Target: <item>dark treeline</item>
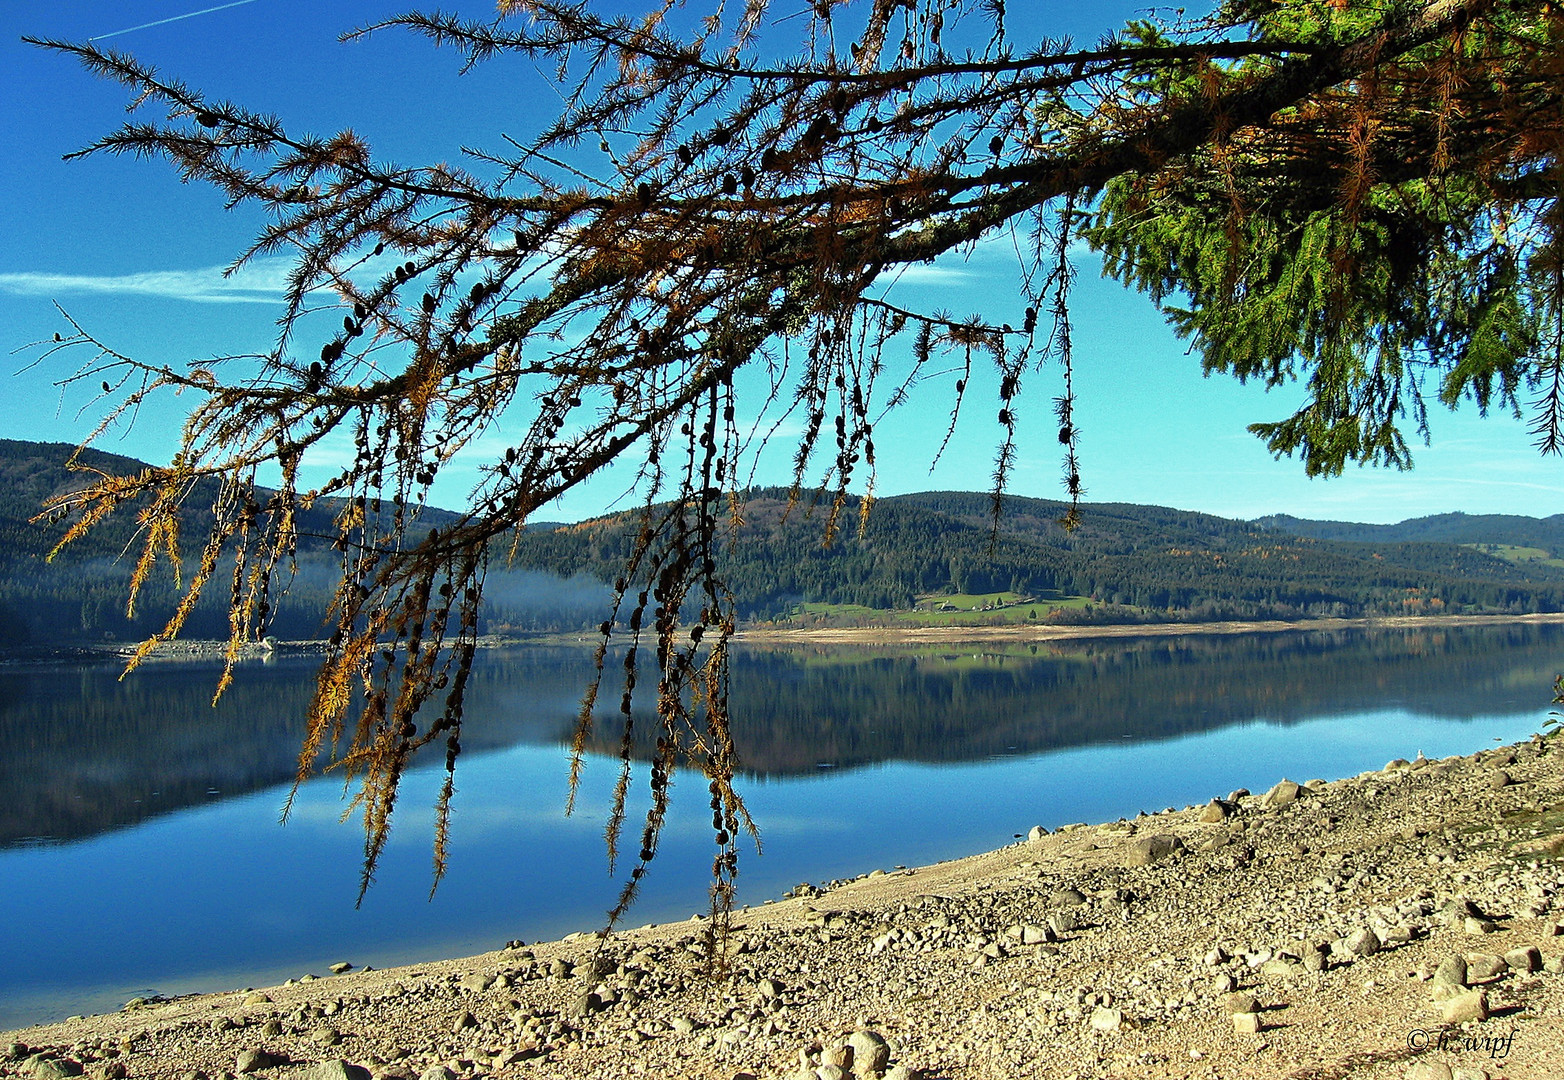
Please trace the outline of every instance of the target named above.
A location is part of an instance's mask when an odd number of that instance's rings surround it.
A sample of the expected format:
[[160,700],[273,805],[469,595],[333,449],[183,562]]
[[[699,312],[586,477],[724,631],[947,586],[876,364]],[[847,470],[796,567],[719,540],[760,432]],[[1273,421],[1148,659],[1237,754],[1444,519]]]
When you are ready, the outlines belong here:
[[[1058,611],[1052,618],[1124,617],[1127,608],[1146,616],[1197,620],[1422,613],[1554,611],[1564,609],[1564,570],[1539,564],[1518,565],[1454,543],[1319,541],[1199,513],[1120,504],[1086,506],[1083,525],[1071,534],[1058,525],[1063,503],[1007,497],[997,537],[992,528],[987,494],[929,493],[878,499],[860,538],[855,506],[831,544],[823,544],[823,513],[804,502],[789,508],[785,489],[750,490],[737,540],[721,553],[721,568],[745,618],[783,617],[801,602],[857,604],[880,609],[908,608],[923,594],[1013,591],[1042,599],[1085,596],[1111,611]],[[536,569],[586,574],[608,580],[618,572],[633,540],[637,515],[624,514],[525,536],[518,552],[518,563]],[[1488,542],[1512,543],[1500,530]]]
[[[1463,544],[1508,544],[1564,553],[1560,521],[1447,515],[1389,526],[1358,526],[1275,517],[1255,524],[1157,507],[1093,503],[1073,534],[1059,526],[1063,503],[1009,497],[996,534],[986,494],[937,492],[878,499],[860,537],[856,502],[850,502],[832,542],[826,545],[824,512],[806,497],[790,507],[785,489],[752,489],[746,493],[743,526],[719,554],[721,570],[746,621],[784,619],[805,601],[904,611],[928,594],[1014,592],[1043,601],[1084,596],[1092,605],[1040,612],[1051,621],[1201,620],[1442,613],[1523,613],[1564,610],[1564,570],[1540,561],[1510,562]],[[142,638],[162,627],[178,596],[167,566],[155,571],[132,619],[124,607],[135,550],[135,520],[109,520],[48,567],[42,560],[66,525],[29,522],[47,498],[82,479],[62,468],[70,446],[0,440],[0,646],[42,646]],[[492,570],[486,587],[483,629],[498,632],[566,631],[595,627],[606,611],[606,583],[620,574],[638,526],[638,514],[626,513],[572,525],[536,524],[521,538],[514,567]],[[289,580],[268,631],[286,640],[319,638],[340,574],[340,558],[328,548],[334,507],[323,503],[305,513],[297,574]],[[218,580],[185,626],[185,637],[226,638],[228,589]],[[210,492],[196,492],[185,534],[200,537],[209,523]],[[123,473],[142,467],[132,459],[87,451],[84,462]],[[1346,539],[1294,535],[1310,529]],[[429,520],[445,520],[446,512],[429,508]]]
[[1275,515],[1255,520],[1257,526],[1305,537],[1373,543],[1396,542],[1426,542],[1462,544],[1499,543],[1544,549],[1554,554],[1564,551],[1564,515],[1556,515],[1543,519],[1512,515],[1477,515],[1450,513],[1413,519],[1394,524],[1366,524],[1336,521],[1299,519],[1288,515]]
[[[164,627],[179,598],[171,567],[161,560],[142,592],[133,615],[127,615],[128,584],[139,550],[135,517],[122,513],[111,516],[47,564],[46,556],[69,526],[69,521],[34,521],[50,497],[84,483],[86,474],[68,471],[63,465],[75,448],[67,444],[0,440],[0,647],[47,647],[144,639]],[[490,575],[484,629],[499,631],[548,631],[593,626],[601,619],[607,592],[598,580],[562,580],[556,573],[511,572],[501,568]],[[331,549],[337,500],[323,500],[300,514],[301,537],[295,570],[277,583],[279,597],[266,632],[284,640],[315,640],[330,635],[325,621],[341,577],[341,556]],[[229,574],[222,566],[183,628],[185,638],[222,639],[229,635]],[[182,533],[198,544],[209,530],[215,486],[206,483],[190,496]],[[144,462],[88,449],[79,456],[83,465],[122,474],[139,472]],[[424,507],[423,518],[438,525],[453,519],[448,511]],[[193,561],[200,551],[191,548],[185,558]]]

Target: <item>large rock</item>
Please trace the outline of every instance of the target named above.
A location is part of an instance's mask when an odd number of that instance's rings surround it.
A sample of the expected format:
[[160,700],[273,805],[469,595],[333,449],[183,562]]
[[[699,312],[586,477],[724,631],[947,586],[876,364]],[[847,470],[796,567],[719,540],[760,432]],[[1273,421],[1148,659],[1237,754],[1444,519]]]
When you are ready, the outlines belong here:
[[1468,967],[1464,957],[1457,955],[1450,955],[1440,962],[1432,977],[1432,982],[1436,985],[1467,986]]
[[298,1080],[372,1080],[372,1074],[368,1069],[339,1060],[326,1060],[318,1063],[300,1075]]
[[1467,955],[1467,978],[1469,984],[1479,984],[1497,980],[1509,971],[1510,967],[1503,958],[1490,954],[1477,953]]
[[1235,1015],[1259,1012],[1259,1003],[1254,994],[1248,992],[1240,991],[1228,995],[1224,1003],[1228,1012]]
[[235,1072],[241,1075],[251,1074],[283,1063],[286,1060],[263,1049],[248,1048],[238,1052],[236,1060]]
[[1123,1023],[1123,1011],[1117,1008],[1097,1007],[1090,1018],[1090,1025],[1092,1029],[1104,1032],[1116,1031]]
[[37,1054],[28,1057],[22,1064],[23,1075],[38,1080],[57,1080],[61,1078],[79,1077],[83,1075],[83,1067],[74,1060]]
[[1231,815],[1235,807],[1231,804],[1219,799],[1213,798],[1202,810],[1197,819],[1200,823],[1209,824],[1217,824],[1226,821]]
[[1471,900],[1463,896],[1453,898],[1437,911],[1434,917],[1440,922],[1453,926],[1460,926],[1469,918],[1483,918],[1484,914]]
[[853,1073],[861,1077],[873,1073],[877,1074],[883,1072],[889,1060],[889,1047],[885,1039],[877,1033],[869,1030],[859,1030],[852,1033],[847,1040],[847,1045],[852,1051],[851,1066]]
[[1478,990],[1472,990],[1449,999],[1441,1005],[1442,1021],[1447,1024],[1458,1024],[1473,1020],[1478,1021],[1486,1020],[1489,1015],[1487,998],[1485,992]]
[[1362,927],[1350,935],[1347,939],[1347,948],[1354,954],[1358,956],[1370,956],[1380,951],[1382,944],[1381,940],[1371,927]]
[[1503,959],[1510,968],[1522,973],[1531,973],[1540,970],[1542,966],[1542,959],[1539,949],[1534,946],[1524,946],[1505,952]]
[[1300,785],[1288,779],[1283,779],[1276,784],[1262,797],[1261,806],[1267,808],[1291,804],[1297,800],[1302,789]]
[[1136,839],[1129,846],[1124,857],[1124,864],[1128,867],[1143,867],[1167,860],[1183,850],[1184,845],[1177,836],[1170,834],[1157,834]]
[[1056,939],[1072,932],[1080,928],[1082,922],[1072,911],[1055,911],[1047,917],[1047,926]]

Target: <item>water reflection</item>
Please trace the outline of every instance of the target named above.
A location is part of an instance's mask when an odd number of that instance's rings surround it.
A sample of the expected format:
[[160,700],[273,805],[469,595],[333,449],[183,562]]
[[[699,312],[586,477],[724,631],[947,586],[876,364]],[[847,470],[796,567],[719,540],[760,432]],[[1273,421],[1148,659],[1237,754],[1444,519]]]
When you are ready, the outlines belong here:
[[[217,709],[209,701],[216,665],[152,665],[122,683],[107,663],[0,666],[0,892],[12,917],[0,922],[0,1028],[117,1006],[130,996],[266,985],[340,959],[383,966],[478,952],[511,938],[546,938],[599,926],[621,883],[606,871],[601,832],[618,768],[603,759],[588,762],[576,817],[563,816],[567,736],[590,662],[585,648],[529,648],[483,655],[474,680],[452,835],[451,871],[430,900],[430,817],[439,778],[430,768],[407,774],[391,842],[364,906],[356,908],[362,832],[340,821],[343,789],[329,780],[305,785],[287,829],[276,826],[314,673],[308,656],[246,665]],[[899,864],[920,865],[998,846],[1032,825],[1109,819],[1272,783],[1279,775],[1340,777],[1422,749],[1434,757],[1528,736],[1546,715],[1562,635],[1552,626],[1453,630],[1097,640],[1017,649],[743,649],[734,660],[735,733],[750,778],[739,786],[766,839],[763,858],[744,853],[740,902],[759,902],[795,884]],[[634,917],[662,922],[704,907],[713,840],[699,789],[676,791],[669,823]],[[628,812],[636,822],[648,807],[644,768],[639,769]]]
[[[1033,646],[934,648],[749,647],[734,655],[733,702],[739,757],[749,776],[778,778],[893,761],[954,763],[1112,742],[1166,739],[1260,719],[1282,724],[1371,708],[1401,708],[1438,719],[1534,710],[1550,698],[1564,627],[1518,625],[1421,631],[1352,631],[1082,640]],[[233,686],[215,708],[209,699],[219,669],[212,663],[149,664],[121,682],[115,663],[0,666],[0,847],[84,839],[187,806],[237,797],[292,780],[316,660],[306,655],[243,664]],[[470,692],[464,743],[468,754],[566,741],[591,664],[583,648],[530,647],[482,653]],[[649,712],[637,717],[637,755],[644,757],[656,730]],[[619,734],[609,717],[592,749],[616,754]]]

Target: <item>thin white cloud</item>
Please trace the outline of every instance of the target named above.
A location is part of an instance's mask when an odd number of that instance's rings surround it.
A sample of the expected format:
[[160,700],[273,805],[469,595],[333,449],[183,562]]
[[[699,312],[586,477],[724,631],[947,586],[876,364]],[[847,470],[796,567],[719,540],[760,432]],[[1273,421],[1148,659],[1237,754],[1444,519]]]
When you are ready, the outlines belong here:
[[0,292],[23,296],[102,295],[147,296],[201,303],[280,303],[283,299],[291,260],[277,257],[257,260],[225,278],[221,266],[186,270],[147,271],[116,275],[69,274],[34,271],[0,273]]
[[135,26],[94,36],[87,40],[92,41],[104,40],[137,31],[156,27],[256,2],[253,0],[234,0],[232,2]]
[[963,266],[932,264],[916,264],[897,269],[890,275],[895,284],[925,286],[948,286],[970,282],[977,276],[977,272]]

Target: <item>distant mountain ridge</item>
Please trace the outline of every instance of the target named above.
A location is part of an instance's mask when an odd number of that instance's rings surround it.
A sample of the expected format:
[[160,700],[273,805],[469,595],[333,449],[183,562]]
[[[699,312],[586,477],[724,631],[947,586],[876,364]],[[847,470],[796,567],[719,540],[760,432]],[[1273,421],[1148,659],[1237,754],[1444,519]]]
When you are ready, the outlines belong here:
[[[850,499],[833,543],[824,543],[824,511],[808,493],[795,501],[784,487],[743,491],[743,525],[716,557],[743,619],[884,624],[1010,621],[1105,622],[1564,610],[1564,518],[1448,514],[1388,526],[1312,521],[1278,514],[1250,522],[1161,507],[1106,503],[1085,505],[1081,527],[1067,532],[1060,524],[1066,503],[1007,495],[996,532],[988,493],[928,492],[877,499],[860,536],[857,499]],[[135,534],[131,515],[109,520],[47,568],[41,561],[63,526],[30,523],[48,497],[81,479],[62,468],[72,446],[0,440],[0,644],[57,644],[141,638],[160,628],[174,599],[171,582],[158,578],[132,622],[123,615],[129,567],[121,555]],[[641,523],[638,510],[568,524],[533,522],[517,540],[515,566],[491,572],[485,594],[486,629],[574,631],[595,627],[607,612],[607,584],[621,573]],[[283,637],[322,637],[322,617],[337,581],[338,559],[327,549],[334,507],[321,504],[302,522],[301,572],[280,608],[275,633]],[[191,637],[226,637],[225,588],[204,599],[185,631]],[[192,547],[209,521],[210,496],[196,493],[184,531]],[[87,450],[82,460],[97,467],[128,473],[146,467],[134,459]],[[447,521],[450,512],[428,507],[425,518]]]
[[[858,607],[868,612],[906,611],[941,594],[1002,594],[1039,600],[1023,617],[1065,621],[1264,618],[1448,612],[1517,612],[1564,609],[1564,566],[1508,559],[1468,544],[1385,539],[1369,542],[1315,539],[1207,514],[1127,504],[1087,504],[1080,527],[1071,533],[1060,526],[1065,503],[1006,496],[996,535],[987,493],[930,492],[877,499],[861,537],[856,531],[857,500],[848,500],[846,525],[826,547],[821,511],[790,503],[786,488],[758,488],[744,492],[743,527],[718,555],[719,570],[737,597],[741,616],[770,620],[820,604]],[[518,564],[542,570],[571,570],[609,581],[630,552],[639,517],[631,511],[525,535],[517,549]],[[1071,597],[1088,603],[1058,606]]]
[[1282,514],[1270,515],[1256,519],[1251,523],[1257,527],[1315,539],[1359,542],[1439,542],[1461,544],[1498,544],[1542,548],[1557,558],[1564,550],[1564,513],[1541,519],[1514,515],[1475,515],[1454,512],[1408,519],[1395,524],[1365,524],[1337,521],[1304,519]]

